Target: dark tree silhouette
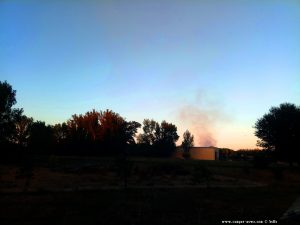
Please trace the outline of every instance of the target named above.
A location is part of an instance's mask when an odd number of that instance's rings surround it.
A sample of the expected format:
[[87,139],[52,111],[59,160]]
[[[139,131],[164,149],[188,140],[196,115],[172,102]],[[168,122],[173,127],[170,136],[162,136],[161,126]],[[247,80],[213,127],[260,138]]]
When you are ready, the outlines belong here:
[[187,130],[186,130],[183,135],[183,139],[182,143],[181,147],[182,145],[183,150],[185,153],[189,152],[189,149],[194,146],[194,136]]
[[55,140],[57,144],[65,143],[67,139],[69,134],[69,130],[67,124],[65,123],[61,123],[63,124],[55,124],[53,127],[53,133]]
[[132,145],[136,144],[134,137],[136,136],[137,130],[137,129],[141,127],[141,124],[135,121],[128,121],[130,122],[125,122],[124,127],[124,137],[127,144]]
[[167,156],[171,155],[174,151],[176,147],[176,144],[175,144],[179,137],[177,133],[177,127],[171,123],[165,122],[167,121],[162,121],[161,124],[160,124],[153,120],[145,119],[143,122],[143,129],[144,133],[140,134],[138,137],[138,142],[145,148],[151,149],[154,155]]
[[31,127],[33,123],[33,118],[30,118],[24,115],[20,115],[16,117],[15,122],[15,131],[13,137],[13,142],[18,145],[22,147],[27,147],[28,145],[28,141],[30,137]]
[[291,162],[295,161],[300,162],[299,142],[300,138],[300,107],[290,103],[285,103],[277,107],[272,107],[269,112],[255,122],[255,135],[260,139],[257,144],[257,145],[269,150],[274,151],[279,160],[285,160]]
[[0,145],[7,143],[12,141],[12,137],[15,131],[15,127],[14,123],[16,118],[20,116],[22,113],[22,109],[12,109],[12,106],[16,104],[16,91],[12,89],[12,86],[6,82],[7,81],[3,82],[0,81]]
[[138,136],[138,142],[141,144],[149,145],[153,145],[159,138],[160,127],[158,123],[152,119],[153,120],[147,119],[146,118],[143,122],[143,133]]
[[126,122],[126,120],[118,114],[110,110],[105,110],[107,111],[100,111],[99,122],[100,120],[100,140],[102,144],[103,144],[105,148],[111,148],[111,150],[116,151],[121,151],[121,149],[125,147],[129,144],[135,143],[134,138],[135,133],[136,134],[137,130],[141,125],[137,122],[134,121]]
[[34,152],[40,154],[46,154],[53,150],[52,149],[54,142],[54,136],[52,127],[50,125],[46,125],[45,122],[39,121],[37,121],[32,123],[30,130],[30,134],[28,140],[28,147]]
[[165,122],[167,121],[162,121],[160,128],[160,140],[168,144],[168,145],[172,145],[175,149],[175,143],[178,139],[179,137],[177,133],[177,128],[174,124],[170,123]]

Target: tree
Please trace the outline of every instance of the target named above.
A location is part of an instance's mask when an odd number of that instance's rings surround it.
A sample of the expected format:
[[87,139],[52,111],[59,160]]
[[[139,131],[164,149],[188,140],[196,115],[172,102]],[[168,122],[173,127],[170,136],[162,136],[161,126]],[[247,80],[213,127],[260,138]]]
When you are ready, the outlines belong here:
[[186,130],[183,135],[182,147],[185,153],[188,153],[190,148],[194,146],[194,136],[187,130]]
[[300,135],[300,107],[290,103],[284,103],[277,107],[271,107],[269,113],[265,114],[262,118],[258,119],[254,126],[255,130],[255,135],[260,139],[257,144],[259,146],[271,151],[275,152],[278,159],[283,160],[289,161],[290,163],[294,161],[300,162],[300,154],[298,149],[299,145]]
[[176,146],[176,144],[175,144],[179,137],[177,133],[177,128],[174,124],[166,122],[167,121],[162,121],[161,125],[160,126],[160,132],[159,141],[162,142],[163,142],[175,148]]
[[53,129],[50,125],[46,125],[45,122],[39,121],[35,121],[37,122],[33,122],[31,126],[30,131],[28,142],[28,147],[30,147],[34,152],[43,154],[48,153],[48,151],[52,150],[51,148],[53,147],[54,141]]
[[144,133],[140,134],[138,138],[138,143],[144,145],[144,147],[149,148],[151,149],[154,154],[164,156],[168,156],[175,150],[176,146],[176,144],[175,144],[179,137],[177,133],[177,128],[174,124],[163,121],[160,124],[153,120],[145,119],[143,122],[143,129]]
[[135,121],[128,121],[130,122],[126,122],[124,128],[125,128],[124,131],[125,139],[126,143],[132,145],[136,144],[134,137],[135,137],[138,129],[139,128],[141,127],[141,124]]
[[[68,132],[68,136],[70,143],[76,144],[76,147],[85,147],[101,148],[101,150],[106,150],[106,153],[119,152],[123,148],[127,147],[127,145],[136,143],[135,142],[134,138],[138,128],[141,126],[138,122],[132,121],[127,122],[126,120],[117,113],[110,110],[102,111],[98,112],[94,110],[82,115],[73,115],[71,119],[67,122]],[[57,131],[56,136],[60,134],[61,130],[59,126],[56,126]],[[99,153],[99,149],[97,152]]]
[[83,145],[95,143],[96,140],[99,140],[100,130],[100,113],[94,110],[88,112],[83,115],[73,115],[71,119],[67,121],[68,133],[68,135],[69,141],[78,146]]
[[105,110],[107,111],[100,111],[99,115],[100,127],[100,140],[104,146],[104,147],[109,148],[110,148],[115,151],[121,151],[121,149],[125,147],[129,144],[131,144],[135,143],[134,138],[138,128],[142,125],[137,122],[133,121],[128,122],[122,117],[117,113],[114,112],[110,110]]
[[55,124],[53,127],[53,133],[55,140],[57,144],[62,144],[62,143],[66,142],[67,138],[68,138],[69,132],[68,127],[66,123],[61,123],[63,124]]
[[0,80],[0,97],[1,95],[0,102],[0,112],[2,115],[6,113],[7,114],[11,112],[11,109],[14,104],[16,104],[16,100],[15,95],[16,95],[16,91],[12,89],[12,86],[5,81],[6,82],[1,82]]
[[0,144],[6,143],[10,142],[15,131],[15,127],[14,124],[15,118],[21,115],[22,113],[22,109],[12,109],[12,106],[16,104],[16,91],[12,89],[12,86],[6,82],[7,81],[3,82],[0,81]]
[[28,145],[28,141],[30,137],[30,130],[33,123],[33,118],[30,118],[24,115],[19,115],[21,116],[16,117],[15,124],[15,132],[13,136],[13,142],[18,145],[22,147],[27,147]]
[[138,136],[138,143],[148,145],[153,145],[159,138],[160,128],[159,123],[158,123],[152,119],[153,120],[148,119],[144,119],[143,124],[143,133]]

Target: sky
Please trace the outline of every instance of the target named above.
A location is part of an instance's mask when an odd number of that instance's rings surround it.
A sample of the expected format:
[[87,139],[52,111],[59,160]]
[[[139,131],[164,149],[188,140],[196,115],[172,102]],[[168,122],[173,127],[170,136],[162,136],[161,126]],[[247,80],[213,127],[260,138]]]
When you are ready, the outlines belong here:
[[127,119],[141,122],[146,118],[174,123],[177,127],[180,137],[187,128],[195,135],[195,146],[211,145],[235,149],[256,148],[256,140],[253,127],[257,119],[263,116],[273,106],[288,102],[300,105],[300,1],[253,0],[249,1],[219,0],[200,1],[192,0],[170,0],[82,1],[78,0],[70,1],[28,1],[0,0],[0,81],[7,80],[17,92],[17,103],[15,107],[23,108],[26,115],[50,124],[60,123],[69,120],[73,114],[81,114],[93,109],[100,110],[111,109]]

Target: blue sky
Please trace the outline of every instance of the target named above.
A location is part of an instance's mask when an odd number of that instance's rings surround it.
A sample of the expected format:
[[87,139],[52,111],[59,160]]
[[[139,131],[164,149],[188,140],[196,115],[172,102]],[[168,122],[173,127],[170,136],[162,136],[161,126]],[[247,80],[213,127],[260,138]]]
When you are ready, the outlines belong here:
[[65,121],[73,114],[83,113],[94,108],[99,110],[112,109],[128,119],[141,122],[145,118],[152,118],[159,121],[165,119],[176,124],[181,137],[184,130],[189,129],[196,135],[196,145],[202,145],[209,134],[215,141],[211,143],[221,147],[242,148],[254,148],[256,143],[252,128],[256,120],[270,108],[286,101],[300,105],[300,1],[235,1],[231,0],[208,1],[184,0],[136,1],[77,1],[0,1],[0,80],[7,80],[17,91],[17,107],[24,107],[25,114],[39,120],[52,124]]

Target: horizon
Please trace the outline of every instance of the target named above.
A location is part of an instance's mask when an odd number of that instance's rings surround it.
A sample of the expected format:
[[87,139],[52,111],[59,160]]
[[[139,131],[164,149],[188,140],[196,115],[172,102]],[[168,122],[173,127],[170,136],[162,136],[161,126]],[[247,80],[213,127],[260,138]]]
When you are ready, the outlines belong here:
[[110,109],[127,119],[141,123],[147,118],[160,122],[164,120],[177,125],[180,144],[184,130],[190,130],[195,137],[195,146],[215,146],[237,150],[257,148],[253,125],[273,106],[286,102],[300,105],[300,44],[300,3],[292,0],[283,2],[267,1],[181,1],[157,1],[151,2],[130,0],[125,3],[114,1],[77,1],[73,3],[55,1],[43,3],[38,1],[18,2],[1,1],[0,8],[0,81],[6,80],[17,91],[15,107],[24,109],[24,114],[52,125],[65,122],[74,114],[82,114],[93,109],[100,110]]

